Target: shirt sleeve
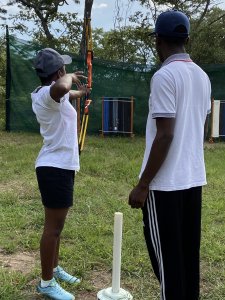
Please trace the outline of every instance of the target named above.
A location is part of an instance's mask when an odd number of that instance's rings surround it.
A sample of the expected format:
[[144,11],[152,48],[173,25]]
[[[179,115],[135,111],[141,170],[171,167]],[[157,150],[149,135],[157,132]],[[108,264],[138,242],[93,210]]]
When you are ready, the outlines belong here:
[[52,86],[47,86],[40,90],[40,98],[39,98],[41,103],[38,103],[42,106],[47,109],[59,110],[61,104],[62,103],[66,100],[69,95],[69,94],[63,95],[65,96],[60,99],[60,102],[56,102],[50,95],[50,87]]
[[176,103],[175,94],[176,96],[175,90],[175,86],[172,78],[170,78],[168,74],[163,73],[163,74],[158,73],[153,76],[151,84],[151,107],[152,117],[153,119],[158,117],[171,118],[175,118],[176,114]]

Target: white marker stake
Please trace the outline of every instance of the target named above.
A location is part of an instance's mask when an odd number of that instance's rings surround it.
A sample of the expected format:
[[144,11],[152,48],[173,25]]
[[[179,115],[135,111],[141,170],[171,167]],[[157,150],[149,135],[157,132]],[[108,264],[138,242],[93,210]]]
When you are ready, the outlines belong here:
[[114,232],[113,253],[113,260],[112,281],[112,287],[107,288],[102,290],[98,292],[97,297],[98,300],[132,300],[133,298],[131,294],[120,287],[121,264],[122,232],[123,218],[123,214],[119,212],[116,212],[114,216]]
[[113,253],[113,261],[112,280],[112,292],[115,293],[119,293],[120,287],[121,264],[121,256],[122,238],[122,234],[123,218],[123,214],[119,212],[116,212],[114,216],[114,234]]

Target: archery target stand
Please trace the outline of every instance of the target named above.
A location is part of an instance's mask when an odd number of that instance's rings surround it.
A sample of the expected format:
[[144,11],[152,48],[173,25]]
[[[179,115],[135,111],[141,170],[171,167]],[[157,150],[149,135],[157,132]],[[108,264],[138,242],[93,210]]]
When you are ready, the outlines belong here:
[[133,124],[134,104],[134,96],[128,97],[108,97],[104,96],[102,99],[102,136],[117,135],[128,136],[133,137]]
[[119,212],[116,212],[114,216],[114,232],[113,253],[113,259],[112,280],[112,287],[107,288],[102,290],[98,292],[97,297],[98,300],[132,300],[133,296],[127,291],[126,291],[120,287],[120,283],[121,263],[121,256],[122,234],[122,230],[123,214]]
[[210,144],[214,142],[214,139],[225,139],[225,100],[216,100],[212,99],[211,112],[211,134],[209,140]]

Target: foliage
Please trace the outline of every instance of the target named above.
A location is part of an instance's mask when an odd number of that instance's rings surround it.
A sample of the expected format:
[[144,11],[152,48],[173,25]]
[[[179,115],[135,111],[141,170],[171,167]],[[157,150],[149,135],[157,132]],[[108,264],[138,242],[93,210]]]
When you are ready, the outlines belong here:
[[[87,38],[91,39],[91,31],[89,31],[86,27],[88,24],[87,20],[91,20],[91,14],[92,10],[93,0],[85,0],[84,7],[84,19],[85,21],[83,23],[82,38],[81,40],[79,53],[83,58],[86,54],[87,48]],[[89,33],[89,34],[86,33],[90,32]]]
[[[27,32],[25,33],[36,41],[47,46],[64,50],[77,52],[79,48],[80,44],[81,36],[81,28],[82,24],[80,20],[78,20],[77,13],[70,13],[65,14],[57,12],[59,7],[68,3],[66,1],[58,0],[51,1],[35,0],[26,0],[14,1],[9,0],[8,5],[13,5],[18,4],[19,11],[18,14],[12,16],[13,21],[14,25],[11,29],[11,31],[18,31],[21,33]],[[29,27],[31,20],[33,22],[33,26]],[[74,1],[75,3],[79,4],[79,1]]]
[[[189,1],[179,0],[173,1],[155,0],[151,1],[147,0],[127,0],[127,9],[122,0],[116,0],[115,22],[113,31],[104,32],[101,28],[93,30],[93,38],[95,57],[122,62],[149,64],[156,64],[158,60],[153,40],[147,35],[155,25],[156,17],[163,11],[168,8],[176,8],[182,10],[190,17],[191,25],[191,39],[187,49],[190,53],[194,61],[201,64],[206,63],[223,63],[225,56],[224,45],[225,25],[224,27],[225,11],[217,7],[219,0],[195,0]],[[19,13],[13,16],[14,26],[11,30],[18,31],[22,33],[26,32],[32,39],[41,44],[59,49],[81,54],[85,56],[85,31],[83,25],[83,20],[79,20],[77,13],[71,13],[63,14],[58,12],[59,6],[68,4],[65,0],[44,1],[42,0],[9,0],[7,5],[13,5],[18,4],[20,9]],[[84,16],[91,16],[93,0],[85,0]],[[137,11],[131,16],[129,9],[132,2],[137,2],[142,5],[144,9]],[[5,15],[6,10],[0,12],[0,18]],[[30,21],[35,25],[30,29]],[[77,4],[81,1],[75,0],[73,2]],[[127,18],[131,25],[127,26]],[[121,15],[124,10],[126,11],[124,16]],[[207,43],[209,37],[211,42]]]
[[[144,138],[137,137],[131,138],[104,138],[87,136],[84,152],[81,156],[81,171],[76,175],[75,184],[75,197],[74,206],[70,211],[63,233],[60,261],[65,268],[83,278],[81,285],[77,287],[64,285],[70,292],[76,293],[76,300],[95,300],[98,290],[111,286],[112,251],[113,245],[113,218],[116,211],[122,212],[124,217],[123,232],[121,282],[121,286],[132,293],[135,300],[154,300],[159,299],[159,287],[152,272],[143,236],[141,210],[131,210],[127,203],[128,194],[132,187],[137,181],[137,177],[139,173],[145,144]],[[0,132],[1,145],[0,150],[0,196],[1,200],[0,221],[0,298],[6,300],[18,299],[23,300],[38,299],[35,288],[40,276],[39,241],[43,226],[43,212],[34,169],[34,162],[43,142],[38,134],[29,134]],[[205,146],[206,167],[208,180],[208,185],[203,190],[202,242],[201,251],[201,300],[213,300],[224,299],[225,291],[225,262],[224,258],[225,248],[225,204],[224,199],[225,187],[224,158],[225,144],[214,144]],[[33,256],[36,263],[29,269],[25,260],[20,262],[21,268],[13,271],[10,261],[13,254],[18,255],[22,253]],[[21,272],[26,268],[27,273]]]
[[49,19],[49,27],[52,32],[54,32],[54,38],[50,41],[42,29],[40,29],[38,25],[39,21],[37,20],[35,21],[35,25],[34,30],[28,31],[33,40],[47,47],[54,47],[62,51],[69,51],[74,53],[78,53],[79,51],[81,39],[82,29],[82,22],[77,20],[77,13],[72,13],[68,12],[67,14],[59,13],[56,15],[52,15]]
[[95,56],[107,60],[112,60],[120,62],[134,63],[141,64],[145,64],[151,60],[151,53],[150,49],[149,44],[148,32],[139,27],[134,27],[128,26],[119,30],[117,29],[106,32],[103,31],[103,29],[97,29],[93,31],[94,48]]
[[146,14],[149,16],[155,21],[158,14],[166,9],[178,9],[186,13],[190,18],[198,16],[199,19],[203,18],[205,14],[214,4],[219,3],[221,3],[219,1],[209,0],[173,0],[169,1],[165,0],[130,0],[133,2],[138,2],[147,9],[148,13]]
[[187,49],[192,55],[195,61],[202,64],[223,63],[225,62],[225,42],[224,38],[225,32],[225,11],[219,8],[215,7],[208,12],[205,17],[202,21],[198,27],[198,21],[194,20],[192,23],[192,32],[190,41],[189,45]]
[[[186,50],[190,53],[193,60],[200,64],[220,63],[224,63],[225,59],[224,42],[225,28],[224,24],[225,20],[225,11],[217,7],[218,1],[206,0],[198,0],[188,1],[180,0],[174,1],[155,0],[151,1],[145,0],[127,0],[127,9],[125,17],[121,15],[124,10],[122,0],[116,0],[117,7],[116,10],[116,28],[106,33],[97,31],[95,37],[97,43],[95,51],[99,57],[125,62],[151,64],[158,64],[158,59],[154,43],[154,39],[147,36],[154,27],[157,16],[164,10],[175,8],[185,12],[189,16],[191,24],[191,38]],[[139,2],[145,8],[140,11],[136,11],[133,15],[129,16],[129,20],[133,26],[126,26],[127,18],[130,2]],[[210,43],[206,42],[210,39]]]
[[[130,21],[136,25],[137,24],[144,30],[148,31],[155,26],[155,22],[158,15],[163,11],[174,8],[178,9],[184,12],[189,16],[191,24],[191,41],[188,46],[187,49],[190,53],[193,59],[199,63],[224,63],[224,45],[223,38],[225,34],[224,20],[225,16],[225,11],[215,5],[220,3],[219,1],[201,0],[186,1],[182,0],[172,1],[156,0],[152,1],[144,0],[130,0],[138,2],[146,8],[146,12],[137,11],[134,15],[130,17]],[[151,48],[153,57],[157,58],[153,43]],[[206,42],[210,39],[210,43]]]
[[0,20],[4,20],[7,18],[5,16],[7,12],[7,10],[3,8],[0,8]]

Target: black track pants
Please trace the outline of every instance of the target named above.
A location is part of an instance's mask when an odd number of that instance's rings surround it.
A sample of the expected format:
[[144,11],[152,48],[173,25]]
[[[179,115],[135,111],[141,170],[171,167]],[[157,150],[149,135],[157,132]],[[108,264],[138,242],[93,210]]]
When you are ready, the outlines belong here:
[[153,269],[160,283],[161,289],[161,300],[199,300],[200,256],[201,215],[201,209],[202,187],[195,187],[190,189],[170,192],[158,191],[150,191],[143,210],[144,232],[146,242]]

